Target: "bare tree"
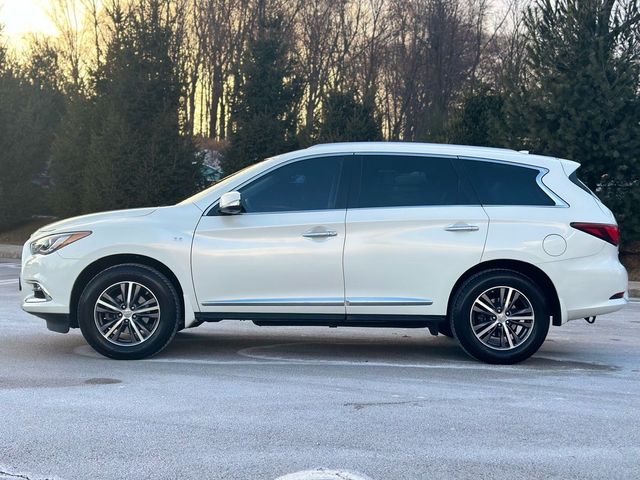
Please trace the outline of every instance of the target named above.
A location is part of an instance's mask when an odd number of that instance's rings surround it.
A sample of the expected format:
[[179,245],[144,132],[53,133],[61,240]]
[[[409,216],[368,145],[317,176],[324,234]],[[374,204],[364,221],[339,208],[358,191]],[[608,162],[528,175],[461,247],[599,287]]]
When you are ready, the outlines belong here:
[[315,116],[330,80],[333,66],[338,48],[340,17],[339,19],[340,8],[346,3],[341,0],[308,0],[301,11],[298,32],[300,46],[297,50],[297,60],[305,83],[304,102],[304,126],[306,134],[310,135],[315,124]]
[[58,51],[60,55],[66,75],[74,89],[78,91],[81,87],[83,64],[83,58],[85,53],[83,19],[84,17],[84,8],[74,0],[51,0],[49,3],[49,16],[59,32],[58,41]]

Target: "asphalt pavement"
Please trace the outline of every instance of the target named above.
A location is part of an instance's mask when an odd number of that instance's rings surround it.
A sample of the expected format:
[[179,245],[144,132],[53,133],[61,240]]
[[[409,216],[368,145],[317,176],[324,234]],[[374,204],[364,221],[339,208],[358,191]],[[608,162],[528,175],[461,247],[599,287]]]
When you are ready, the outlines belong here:
[[174,479],[309,480],[348,479],[385,480],[533,478],[620,479],[640,478],[640,303],[633,303],[620,312],[599,318],[593,326],[581,320],[554,328],[537,356],[516,366],[490,366],[468,359],[450,338],[430,336],[426,330],[338,328],[258,327],[248,322],[227,321],[181,332],[166,350],[153,359],[133,362],[107,360],[90,350],[77,329],[66,335],[46,331],[44,321],[20,311],[17,287],[18,265],[0,262],[0,479]]

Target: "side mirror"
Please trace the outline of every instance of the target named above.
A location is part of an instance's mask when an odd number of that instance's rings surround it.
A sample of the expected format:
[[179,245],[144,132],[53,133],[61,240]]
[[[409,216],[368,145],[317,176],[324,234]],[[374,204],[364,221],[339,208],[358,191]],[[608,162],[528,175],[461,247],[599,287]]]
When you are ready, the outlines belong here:
[[234,215],[238,214],[242,212],[241,197],[240,192],[236,191],[232,191],[224,194],[220,197],[219,204],[219,212],[225,215]]

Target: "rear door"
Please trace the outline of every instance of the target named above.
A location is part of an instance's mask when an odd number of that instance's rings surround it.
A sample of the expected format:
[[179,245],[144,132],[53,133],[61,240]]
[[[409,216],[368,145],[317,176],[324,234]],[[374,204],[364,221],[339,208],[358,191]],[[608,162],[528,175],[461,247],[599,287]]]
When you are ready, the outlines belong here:
[[446,315],[448,296],[456,280],[467,270],[480,261],[488,227],[488,218],[467,182],[457,171],[451,158],[419,155],[361,154],[356,156],[360,172],[352,187],[347,213],[344,261],[346,309],[348,315],[372,314],[389,315]]

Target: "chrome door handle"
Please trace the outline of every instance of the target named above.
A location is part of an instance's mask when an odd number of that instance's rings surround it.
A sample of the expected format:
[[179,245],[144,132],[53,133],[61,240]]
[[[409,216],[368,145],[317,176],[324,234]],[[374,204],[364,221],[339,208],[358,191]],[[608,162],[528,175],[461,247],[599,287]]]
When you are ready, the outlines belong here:
[[325,230],[323,231],[309,231],[302,234],[303,237],[310,238],[318,238],[333,237],[337,236],[337,231]]
[[471,225],[466,223],[456,223],[451,225],[450,225],[445,228],[446,231],[456,232],[459,231],[478,231],[479,227],[475,225]]

